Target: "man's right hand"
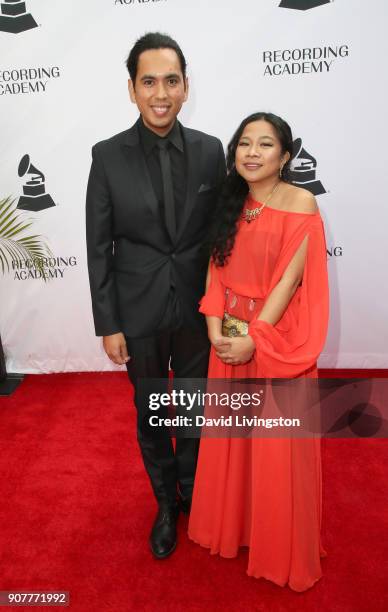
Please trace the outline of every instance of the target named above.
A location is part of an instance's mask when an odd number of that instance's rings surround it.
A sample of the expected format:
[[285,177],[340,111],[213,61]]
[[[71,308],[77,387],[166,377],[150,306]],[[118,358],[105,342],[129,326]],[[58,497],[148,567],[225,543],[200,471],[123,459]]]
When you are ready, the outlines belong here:
[[128,355],[127,347],[124,335],[122,332],[103,337],[103,346],[105,351],[107,355],[115,364],[120,365],[124,365],[128,362],[130,358]]

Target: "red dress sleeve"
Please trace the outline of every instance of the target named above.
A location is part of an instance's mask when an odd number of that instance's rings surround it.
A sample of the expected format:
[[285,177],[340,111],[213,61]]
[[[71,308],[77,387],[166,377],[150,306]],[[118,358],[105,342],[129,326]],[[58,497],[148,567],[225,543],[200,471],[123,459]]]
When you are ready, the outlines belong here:
[[325,342],[328,324],[329,302],[326,245],[323,225],[320,215],[305,216],[302,223],[293,216],[290,222],[290,230],[281,250],[271,281],[268,296],[279,281],[304,238],[308,236],[307,252],[302,282],[294,295],[281,319],[275,326],[256,318],[249,324],[249,333],[256,344],[255,358],[258,372],[264,377],[292,378],[297,376],[314,366]]
[[215,316],[222,319],[224,314],[225,298],[225,288],[221,280],[219,270],[211,259],[210,268],[210,282],[206,293],[201,300],[199,311],[208,316]]

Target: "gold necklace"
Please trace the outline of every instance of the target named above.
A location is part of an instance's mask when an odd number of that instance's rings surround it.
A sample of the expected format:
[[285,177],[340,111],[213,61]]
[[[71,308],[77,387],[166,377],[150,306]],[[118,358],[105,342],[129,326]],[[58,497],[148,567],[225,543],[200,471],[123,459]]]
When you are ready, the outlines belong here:
[[[261,213],[263,209],[267,204],[280,185],[281,181],[278,181],[272,190],[264,203],[260,206],[253,209],[245,209],[243,213],[244,220],[248,223],[257,218]],[[251,193],[250,191],[251,195],[254,195]]]

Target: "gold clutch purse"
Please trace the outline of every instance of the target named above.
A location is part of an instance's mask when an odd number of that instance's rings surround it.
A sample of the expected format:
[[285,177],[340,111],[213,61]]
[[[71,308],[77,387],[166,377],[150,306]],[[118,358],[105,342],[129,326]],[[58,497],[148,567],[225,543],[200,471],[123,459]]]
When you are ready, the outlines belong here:
[[222,335],[228,337],[239,337],[248,335],[248,328],[249,322],[244,320],[239,319],[226,312],[225,311],[222,323]]

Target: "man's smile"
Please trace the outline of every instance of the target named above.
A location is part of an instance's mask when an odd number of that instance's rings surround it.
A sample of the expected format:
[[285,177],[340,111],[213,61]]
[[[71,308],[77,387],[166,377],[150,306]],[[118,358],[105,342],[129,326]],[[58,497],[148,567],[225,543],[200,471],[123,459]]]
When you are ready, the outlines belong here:
[[154,113],[159,116],[162,116],[168,113],[171,107],[168,105],[151,105],[151,107]]

